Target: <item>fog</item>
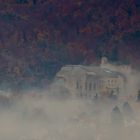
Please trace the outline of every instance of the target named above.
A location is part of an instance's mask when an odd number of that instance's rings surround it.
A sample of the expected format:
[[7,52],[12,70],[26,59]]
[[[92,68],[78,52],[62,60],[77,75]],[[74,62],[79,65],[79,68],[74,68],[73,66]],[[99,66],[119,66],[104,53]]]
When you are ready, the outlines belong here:
[[140,88],[140,72],[136,70],[135,71],[134,69],[132,74],[127,74],[127,80],[126,91],[128,95],[136,96],[137,93]]
[[[10,101],[5,104],[0,106],[0,139],[3,140],[67,140],[119,140],[130,140],[135,139],[133,140],[138,140],[140,136],[139,132],[140,126],[140,114],[139,109],[140,103],[133,101],[129,101],[129,104],[133,110],[128,113],[123,110],[124,101],[113,101],[108,99],[100,100],[102,99],[96,100],[81,99],[73,98],[69,97],[64,99],[51,97],[47,95],[49,91],[45,91],[40,93],[33,91],[32,93],[30,90],[31,94],[27,93],[22,96],[18,97],[10,97]],[[120,109],[117,112],[116,106]],[[116,113],[113,113],[113,108],[115,108],[114,111]]]

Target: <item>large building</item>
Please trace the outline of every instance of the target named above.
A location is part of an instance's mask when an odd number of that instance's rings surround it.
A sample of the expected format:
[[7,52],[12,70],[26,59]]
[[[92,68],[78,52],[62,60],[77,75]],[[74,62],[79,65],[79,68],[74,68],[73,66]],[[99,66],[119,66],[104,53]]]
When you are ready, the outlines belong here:
[[64,85],[69,91],[73,96],[77,96],[87,98],[94,98],[98,96],[102,96],[102,97],[106,96],[110,96],[112,94],[118,96],[118,97],[125,96],[125,92],[124,92],[126,80],[125,76],[122,73],[98,66],[93,66],[75,65],[67,65],[63,67],[62,67],[60,71],[56,74],[56,76],[55,80]]
[[110,70],[119,72],[125,75],[127,75],[131,73],[132,72],[131,65],[129,64],[124,64],[120,62],[116,62],[112,63],[108,61],[107,57],[102,57],[100,66],[101,68],[105,68],[110,69]]

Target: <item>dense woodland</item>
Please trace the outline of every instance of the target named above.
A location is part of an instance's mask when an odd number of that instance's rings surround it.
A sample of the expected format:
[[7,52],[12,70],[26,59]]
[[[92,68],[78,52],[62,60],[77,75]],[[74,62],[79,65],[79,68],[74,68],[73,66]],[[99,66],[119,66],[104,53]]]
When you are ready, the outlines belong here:
[[140,64],[140,13],[140,0],[68,0],[0,0],[0,80],[1,86],[15,87],[20,86],[26,87],[30,85],[35,86],[41,84],[48,85],[49,80],[53,79],[54,75],[60,68],[62,66],[66,64],[99,64],[100,58],[105,55],[113,62],[120,61],[124,63],[131,63],[134,67]]

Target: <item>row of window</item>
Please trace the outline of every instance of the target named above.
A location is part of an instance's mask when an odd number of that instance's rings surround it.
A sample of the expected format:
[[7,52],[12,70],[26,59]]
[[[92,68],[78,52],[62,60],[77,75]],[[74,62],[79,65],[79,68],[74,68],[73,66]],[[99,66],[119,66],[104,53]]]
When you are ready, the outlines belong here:
[[116,84],[117,82],[117,80],[115,79],[110,79],[106,81],[102,80],[101,79],[100,83],[103,84],[107,82],[108,83],[112,83]]
[[[115,86],[115,85],[117,82],[117,80],[107,80],[109,81],[100,81],[100,85],[99,83],[94,83],[96,82],[92,83],[94,82],[89,82],[85,83],[85,87],[84,87],[86,91],[90,91],[94,90],[94,91],[98,89],[96,88],[100,88],[104,87],[105,83],[106,82],[108,82],[106,84],[110,86]],[[78,89],[82,89],[83,88],[79,82],[77,80],[76,87]]]
[[[97,90],[97,84],[95,83],[85,83],[85,88],[86,92],[88,89],[89,91],[93,90]],[[78,89],[82,89],[82,87],[79,83],[78,81],[76,84],[76,88]]]
[[118,80],[108,80],[108,83],[115,83],[116,85],[117,81]]

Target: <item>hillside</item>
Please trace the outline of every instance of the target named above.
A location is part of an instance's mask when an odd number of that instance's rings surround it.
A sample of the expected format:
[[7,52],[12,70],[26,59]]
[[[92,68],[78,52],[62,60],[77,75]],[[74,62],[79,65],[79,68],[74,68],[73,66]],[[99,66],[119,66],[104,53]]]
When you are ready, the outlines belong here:
[[48,82],[63,65],[68,64],[95,64],[99,63],[101,56],[106,55],[110,60],[115,61],[130,62],[135,67],[140,64],[140,13],[140,4],[139,0],[88,0],[47,0],[0,0],[0,65],[0,70],[1,86],[15,87],[23,85],[26,87],[31,85],[35,86],[41,83],[42,84],[47,85]]

